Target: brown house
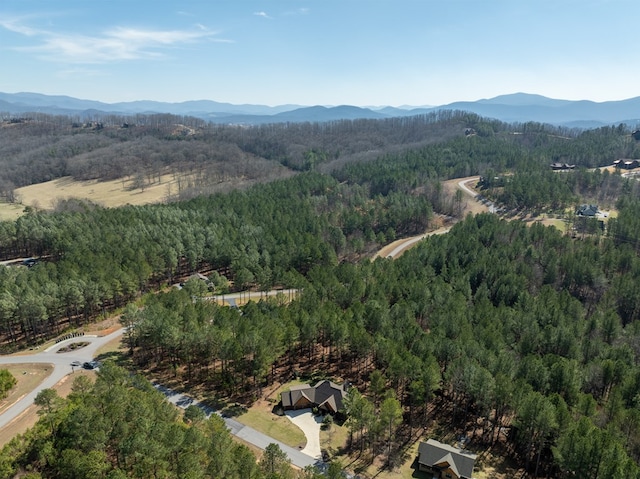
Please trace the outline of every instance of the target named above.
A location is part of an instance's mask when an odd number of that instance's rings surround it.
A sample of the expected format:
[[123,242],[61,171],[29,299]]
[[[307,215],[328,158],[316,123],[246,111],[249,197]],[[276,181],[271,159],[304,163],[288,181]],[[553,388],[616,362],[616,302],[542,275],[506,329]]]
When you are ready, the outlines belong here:
[[434,478],[443,479],[472,479],[473,470],[477,456],[431,439],[426,442],[420,443],[418,451],[418,469],[432,474]]
[[339,385],[327,380],[323,380],[318,382],[315,386],[303,385],[292,387],[290,391],[284,392],[281,395],[282,405],[284,410],[311,408],[316,407],[321,410],[334,414],[341,410],[343,405],[343,401],[346,395],[346,391],[343,385]]

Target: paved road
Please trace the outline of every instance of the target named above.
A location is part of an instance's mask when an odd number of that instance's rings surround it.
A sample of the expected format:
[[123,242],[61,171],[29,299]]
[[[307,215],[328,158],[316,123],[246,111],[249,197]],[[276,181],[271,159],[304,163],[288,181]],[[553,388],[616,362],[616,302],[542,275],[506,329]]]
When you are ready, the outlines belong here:
[[[47,349],[32,355],[12,356],[0,356],[0,365],[15,364],[50,364],[53,369],[52,373],[32,391],[22,397],[0,415],[0,429],[7,425],[32,405],[36,396],[42,389],[51,388],[67,375],[74,372],[70,362],[77,361],[82,363],[93,359],[98,349],[112,340],[121,336],[125,329],[121,328],[105,336],[88,336],[76,337],[60,342]],[[223,418],[232,434],[262,449],[271,443],[276,443],[288,456],[294,465],[301,468],[311,465],[321,464],[320,461],[259,432],[252,428],[246,426],[231,418]],[[192,404],[199,406],[209,415],[214,413],[220,414],[186,395],[174,392],[162,386],[155,384],[156,388],[162,391],[170,402],[180,407],[185,408]],[[58,350],[70,342],[86,341],[91,343],[87,346],[71,352],[57,353]]]
[[[271,443],[275,443],[287,454],[293,465],[302,468],[311,465],[321,466],[322,461],[304,453],[297,449],[280,442],[254,429],[243,424],[232,418],[222,417],[225,423],[232,434],[241,439],[263,450]],[[160,391],[166,396],[168,401],[179,407],[186,409],[189,405],[194,405],[201,408],[207,415],[216,414],[220,415],[220,413],[185,394],[178,393],[160,384],[154,383],[154,387]]]
[[[36,396],[42,389],[51,388],[67,375],[73,372],[71,362],[76,361],[85,362],[93,359],[98,349],[122,334],[123,328],[104,336],[83,336],[62,341],[47,349],[32,355],[0,356],[0,365],[13,364],[50,364],[53,368],[52,373],[32,391],[22,397],[0,415],[0,428],[4,427],[32,405]],[[91,344],[77,350],[61,353],[55,352],[70,342],[87,341]]]
[[[443,234],[448,233],[452,226],[446,226],[448,227],[443,227],[436,230],[413,237],[407,239],[396,246],[393,250],[388,253],[386,257],[390,258],[394,258],[412,245],[421,240],[429,236]],[[374,258],[374,260],[379,254],[378,252]]]
[[283,289],[281,290],[259,291],[246,291],[235,293],[223,294],[208,296],[206,296],[202,299],[209,300],[214,300],[229,304],[231,306],[235,306],[239,303],[245,303],[251,301],[249,300],[258,301],[267,297],[277,296],[277,295],[281,294],[287,298],[293,297],[298,294],[298,289]]
[[481,177],[477,176],[462,180],[458,182],[458,188],[460,189],[469,196],[473,197],[477,201],[481,203],[486,207],[488,212],[493,213],[497,213],[497,208],[494,203],[484,198],[479,194],[472,190],[467,186],[467,183],[472,182],[477,182]]

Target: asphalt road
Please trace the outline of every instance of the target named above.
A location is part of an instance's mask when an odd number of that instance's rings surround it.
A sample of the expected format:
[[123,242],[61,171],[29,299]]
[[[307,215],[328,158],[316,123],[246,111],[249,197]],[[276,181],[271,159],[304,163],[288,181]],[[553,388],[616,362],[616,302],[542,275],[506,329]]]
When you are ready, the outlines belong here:
[[[53,369],[50,375],[33,390],[19,399],[0,415],[0,430],[15,419],[33,404],[35,398],[40,391],[47,388],[51,388],[74,370],[70,363],[77,361],[81,363],[91,361],[99,348],[123,334],[124,328],[104,336],[84,336],[71,338],[60,342],[44,350],[28,355],[0,356],[0,366],[10,364],[49,364]],[[276,443],[289,457],[295,466],[303,468],[317,463],[316,459],[271,438],[230,418],[224,418],[231,433],[251,444],[263,449],[270,443]],[[268,296],[274,296],[280,294],[287,296],[295,295],[298,291],[294,289],[287,289],[262,292],[244,292],[215,296],[206,299],[222,300],[235,307],[237,301],[244,303],[250,300],[256,301]],[[169,401],[180,407],[186,408],[191,404],[195,404],[204,409],[208,415],[215,412],[187,396],[173,392],[161,386],[155,386],[164,392]],[[77,350],[61,353],[56,352],[71,342],[87,341],[91,344]]]
[[235,293],[222,294],[206,296],[202,299],[225,302],[231,306],[236,306],[238,302],[245,303],[251,300],[258,301],[267,297],[272,297],[280,294],[285,297],[290,298],[298,294],[298,289],[283,289],[281,290],[259,291],[246,291]]
[[[35,398],[42,389],[51,388],[67,375],[73,372],[72,361],[78,361],[82,363],[92,361],[98,349],[112,340],[122,335],[123,328],[104,336],[88,336],[76,337],[60,342],[49,348],[31,355],[13,356],[0,356],[0,365],[13,364],[50,364],[53,369],[52,373],[32,391],[18,400],[0,415],[0,429],[8,424],[34,403]],[[90,344],[82,348],[72,351],[61,353],[56,353],[59,349],[71,342],[88,341]]]
[[[124,330],[123,328],[104,336],[86,336],[76,337],[59,342],[47,349],[31,355],[13,356],[0,356],[0,366],[10,364],[48,364],[52,366],[53,370],[49,376],[33,390],[18,400],[0,415],[0,429],[7,425],[33,404],[35,398],[42,389],[51,388],[67,375],[73,372],[72,362],[77,361],[81,363],[91,361],[95,356],[98,349],[112,340],[121,336]],[[287,455],[291,460],[293,465],[302,468],[322,462],[293,448],[240,423],[232,418],[223,418],[231,433],[249,443],[264,450],[269,443],[276,443]],[[202,408],[209,415],[217,412],[186,395],[175,392],[156,384],[156,388],[163,392],[170,402],[180,407],[185,408],[192,404]],[[61,353],[56,352],[71,342],[87,341],[91,344],[77,350]]]
[[[301,452],[299,449],[293,448],[235,420],[236,419],[221,416],[231,433],[237,437],[263,450],[271,443],[275,443],[287,454],[293,465],[303,468],[309,465],[321,465],[322,461]],[[164,394],[168,401],[179,407],[186,409],[189,405],[194,405],[202,409],[207,415],[216,414],[220,415],[220,413],[185,394],[176,392],[160,384],[154,383],[154,387]]]

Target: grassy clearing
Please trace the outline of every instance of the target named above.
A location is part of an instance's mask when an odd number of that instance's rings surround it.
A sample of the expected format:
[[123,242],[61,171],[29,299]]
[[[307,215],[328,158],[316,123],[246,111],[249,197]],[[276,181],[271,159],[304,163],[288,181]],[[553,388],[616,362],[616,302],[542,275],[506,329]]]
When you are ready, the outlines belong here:
[[292,447],[298,447],[303,448],[306,443],[306,438],[303,432],[296,426],[285,416],[278,416],[272,412],[274,407],[280,401],[280,393],[287,390],[294,385],[304,384],[304,382],[296,380],[282,385],[278,384],[263,397],[254,403],[250,408],[239,413],[235,418],[240,422],[278,440]]
[[8,408],[26,394],[31,391],[47,377],[50,375],[53,370],[51,365],[43,364],[12,364],[10,365],[4,365],[0,368],[6,369],[16,378],[17,384],[11,390],[6,398],[0,401],[0,413],[4,412]]
[[278,416],[261,408],[253,407],[237,417],[238,421],[283,443],[292,447],[304,448],[306,442],[306,438],[303,432],[296,426],[285,416]]
[[20,204],[0,202],[0,221],[14,220],[23,214],[24,206]]
[[6,204],[0,205],[0,212],[10,207],[14,209],[19,207],[20,213],[25,205],[40,209],[50,209],[54,208],[58,200],[74,198],[88,200],[107,207],[116,207],[128,204],[135,205],[164,202],[168,196],[175,195],[178,191],[177,182],[172,175],[163,175],[159,181],[141,188],[132,188],[133,182],[132,178],[109,181],[79,181],[66,177],[42,183],[16,189],[16,195],[21,201],[21,205],[12,205]]
[[334,457],[338,455],[342,449],[346,446],[349,435],[348,429],[344,426],[333,423],[328,431],[321,428],[320,435],[320,439],[321,449],[327,451],[330,457]]

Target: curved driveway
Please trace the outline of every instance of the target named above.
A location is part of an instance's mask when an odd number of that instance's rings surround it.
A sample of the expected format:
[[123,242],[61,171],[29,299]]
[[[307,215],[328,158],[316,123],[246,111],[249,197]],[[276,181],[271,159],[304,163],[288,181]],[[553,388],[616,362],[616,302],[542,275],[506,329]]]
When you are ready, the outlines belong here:
[[[75,337],[58,343],[40,352],[30,355],[0,356],[0,366],[10,364],[50,364],[54,367],[52,373],[39,384],[36,388],[19,399],[0,415],[0,429],[12,421],[33,404],[35,398],[42,389],[51,388],[66,376],[72,372],[71,362],[76,361],[82,363],[93,359],[98,349],[112,340],[122,335],[123,329],[119,329],[105,336],[87,336]],[[90,342],[88,346],[72,351],[60,353],[55,352],[67,344],[80,341]]]

